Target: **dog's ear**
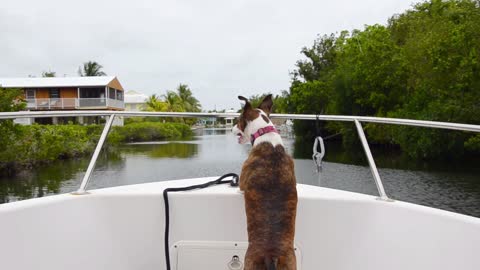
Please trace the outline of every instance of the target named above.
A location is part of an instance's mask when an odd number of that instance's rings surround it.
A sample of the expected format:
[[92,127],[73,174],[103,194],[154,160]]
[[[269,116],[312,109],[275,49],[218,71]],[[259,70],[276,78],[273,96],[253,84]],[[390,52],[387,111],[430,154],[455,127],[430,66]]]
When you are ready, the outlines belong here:
[[253,121],[255,119],[259,116],[259,112],[258,111],[253,109],[253,107],[249,101],[248,100],[248,99],[242,96],[238,96],[239,99],[246,102],[243,108],[242,114],[245,119],[249,121]]
[[244,104],[243,110],[244,112],[252,109],[252,107],[250,103],[247,98],[246,98],[242,96],[238,96],[238,99],[244,101],[245,101],[245,106]]
[[264,111],[267,115],[268,116],[270,115],[272,108],[273,105],[272,94],[268,94],[268,95],[264,97],[263,101],[261,103],[258,108]]

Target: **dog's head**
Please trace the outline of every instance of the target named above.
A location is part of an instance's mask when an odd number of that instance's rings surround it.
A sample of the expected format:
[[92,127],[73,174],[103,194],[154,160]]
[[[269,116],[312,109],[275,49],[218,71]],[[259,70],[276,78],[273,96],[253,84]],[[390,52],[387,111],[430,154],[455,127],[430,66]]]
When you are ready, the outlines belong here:
[[238,136],[238,142],[241,144],[245,144],[250,142],[251,135],[255,133],[259,129],[269,125],[273,125],[270,120],[269,117],[273,105],[272,96],[270,93],[269,95],[265,96],[261,103],[257,108],[253,108],[250,102],[246,98],[242,96],[238,96],[239,100],[245,101],[245,104],[236,124],[232,129],[234,135]]

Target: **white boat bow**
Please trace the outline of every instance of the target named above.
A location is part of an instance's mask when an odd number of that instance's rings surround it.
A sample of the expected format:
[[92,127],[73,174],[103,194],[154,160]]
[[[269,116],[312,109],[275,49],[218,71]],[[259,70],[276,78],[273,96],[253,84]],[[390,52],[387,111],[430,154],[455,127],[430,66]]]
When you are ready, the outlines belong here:
[[[165,269],[164,240],[165,213],[162,193],[165,188],[187,186],[211,181],[216,178],[199,178],[195,179],[160,182],[93,190],[86,195],[64,194],[0,205],[0,254],[2,269],[159,269]],[[420,269],[424,270],[455,269],[480,269],[480,262],[477,255],[480,245],[480,219],[445,211],[398,201],[388,202],[372,196],[326,188],[298,184],[299,198],[295,239],[299,269]],[[170,193],[170,240],[172,269],[229,269],[228,264],[236,254],[242,262],[246,247],[247,235],[243,196],[238,189],[227,185],[219,185],[200,190]]]

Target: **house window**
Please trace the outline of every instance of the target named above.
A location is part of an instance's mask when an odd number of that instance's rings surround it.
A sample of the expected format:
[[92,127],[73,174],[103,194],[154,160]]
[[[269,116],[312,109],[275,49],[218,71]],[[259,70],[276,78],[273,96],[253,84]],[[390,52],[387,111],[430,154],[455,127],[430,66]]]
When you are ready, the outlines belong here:
[[27,89],[26,92],[26,99],[35,99],[35,90],[31,89]]
[[109,88],[109,98],[111,99],[115,99],[115,89],[113,88]]
[[101,98],[103,93],[103,98],[105,98],[105,88],[91,87],[93,88],[80,88],[80,98]]
[[117,98],[115,99],[119,100],[123,100],[123,92],[121,91],[117,91]]
[[59,89],[50,89],[50,98],[60,98],[60,93]]

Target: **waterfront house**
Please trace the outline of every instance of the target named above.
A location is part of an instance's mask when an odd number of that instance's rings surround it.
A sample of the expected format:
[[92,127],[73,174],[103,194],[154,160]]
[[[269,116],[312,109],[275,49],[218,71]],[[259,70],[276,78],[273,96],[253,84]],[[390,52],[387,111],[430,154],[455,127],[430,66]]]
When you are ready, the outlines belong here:
[[[15,88],[23,90],[24,96],[27,103],[26,110],[31,111],[56,110],[124,110],[124,90],[118,79],[114,76],[94,76],[90,77],[69,77],[15,78],[0,78],[0,88]],[[30,124],[34,122],[46,124],[53,124],[70,122],[87,123],[99,123],[102,119],[98,117],[56,117],[29,119],[17,119],[24,124]],[[122,124],[118,120],[115,124]]]

